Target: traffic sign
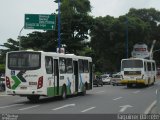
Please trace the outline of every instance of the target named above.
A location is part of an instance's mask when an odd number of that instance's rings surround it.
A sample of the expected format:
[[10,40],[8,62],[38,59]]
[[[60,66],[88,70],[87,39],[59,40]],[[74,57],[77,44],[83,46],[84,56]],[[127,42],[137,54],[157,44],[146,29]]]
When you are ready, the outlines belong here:
[[132,57],[139,58],[145,58],[149,57],[150,53],[149,55],[148,46],[145,44],[135,44],[133,48],[133,50],[131,54],[132,54]]
[[55,15],[43,14],[25,14],[25,21],[24,25],[25,23],[24,28],[27,29],[34,29],[49,30],[55,30],[56,24],[56,17]]

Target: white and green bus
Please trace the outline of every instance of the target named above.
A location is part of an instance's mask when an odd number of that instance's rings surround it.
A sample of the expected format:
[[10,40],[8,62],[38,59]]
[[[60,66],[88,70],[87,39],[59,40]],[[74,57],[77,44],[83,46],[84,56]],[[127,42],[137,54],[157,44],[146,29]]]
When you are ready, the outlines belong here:
[[154,60],[150,60],[141,58],[131,58],[127,59],[122,59],[121,62],[121,72],[122,78],[121,82],[122,84],[126,84],[128,86],[126,87],[131,87],[133,85],[148,85],[146,86],[153,84],[156,80],[156,64]]
[[6,56],[6,93],[9,95],[13,95],[26,96],[30,101],[35,102],[33,101],[38,101],[40,96],[52,97],[56,96],[60,96],[64,99],[65,99],[67,95],[77,94],[79,93],[86,94],[86,90],[88,90],[92,89],[92,59],[89,57],[77,56],[73,54],[51,53],[53,52],[31,51],[15,51],[13,52],[8,52]]

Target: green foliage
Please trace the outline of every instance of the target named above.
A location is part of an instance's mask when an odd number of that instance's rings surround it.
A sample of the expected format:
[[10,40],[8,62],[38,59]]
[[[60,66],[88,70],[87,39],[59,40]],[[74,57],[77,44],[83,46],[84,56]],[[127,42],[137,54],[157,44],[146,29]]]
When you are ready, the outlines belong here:
[[22,48],[25,49],[41,50],[46,51],[56,51],[57,43],[57,36],[56,32],[57,33],[56,31],[52,32],[53,31],[48,31],[46,32],[34,32],[27,35],[29,36],[24,37],[26,36],[21,37]]
[[[145,9],[139,9],[131,8],[129,12],[125,15],[115,18],[108,15],[104,17],[97,17],[95,18],[89,15],[89,12],[91,12],[91,6],[89,0],[61,0],[61,44],[65,45],[66,51],[68,53],[73,53],[78,55],[91,56],[95,65],[95,71],[99,71],[101,73],[105,72],[120,71],[120,62],[122,58],[125,58],[126,48],[125,50],[126,32],[128,28],[128,39],[129,53],[132,51],[134,44],[141,42],[147,44],[150,49],[153,39],[157,40],[154,49],[155,50],[159,49],[160,43],[160,11],[153,9],[155,8]],[[53,31],[34,32],[20,38],[21,40],[22,49],[28,49],[48,51],[56,51],[58,41],[58,31],[57,30]],[[14,51],[18,50],[19,46],[19,41],[14,40],[9,38],[6,44],[5,42],[4,45],[7,49],[1,51],[1,59],[0,63],[4,63],[5,59],[5,53],[8,51]],[[159,67],[160,64],[159,59],[160,59],[159,52],[154,53],[154,58],[157,62]],[[89,34],[91,38],[87,43],[86,41],[89,37]],[[57,3],[57,0],[54,1]],[[129,58],[131,55],[130,53]]]
[[79,54],[79,51],[83,50],[86,46],[86,45],[83,41],[87,39],[88,39],[88,31],[92,26],[92,22],[93,18],[87,14],[91,11],[91,9],[90,2],[87,0],[62,0],[61,7],[61,27],[62,25],[61,32],[61,36],[62,44],[65,44],[66,46],[66,51],[72,53]]
[[[125,58],[125,54],[126,50],[125,51],[126,32],[127,27],[128,29],[128,36],[129,54],[132,50],[134,44],[141,42],[147,44],[150,48],[152,43],[152,42],[155,38],[157,41],[154,49],[158,49],[159,44],[160,46],[160,40],[159,42],[160,37],[159,33],[160,28],[158,24],[160,21],[160,12],[152,8],[150,9],[138,9],[131,8],[128,14],[118,17],[120,18],[115,18],[110,16],[100,17],[95,18],[94,25],[93,29],[91,29],[91,46],[92,48],[95,52],[95,59],[96,71],[106,72],[109,71],[119,71],[120,69],[120,62],[122,58]],[[155,56],[155,59],[157,59],[157,56]],[[128,56],[130,57],[132,55],[131,54]]]
[[102,75],[102,73],[100,72],[95,72],[95,75],[98,76]]
[[3,43],[5,44],[3,46],[9,49],[6,50],[8,51],[15,51],[19,50],[19,41],[14,40],[11,38],[10,37],[7,41],[7,43]]

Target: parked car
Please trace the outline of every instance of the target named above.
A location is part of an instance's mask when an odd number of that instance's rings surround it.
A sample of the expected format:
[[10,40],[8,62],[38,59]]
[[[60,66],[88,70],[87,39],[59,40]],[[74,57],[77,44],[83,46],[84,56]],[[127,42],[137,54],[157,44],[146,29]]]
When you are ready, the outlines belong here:
[[122,78],[121,74],[113,74],[111,79],[111,83],[113,86],[118,85],[122,84],[119,82],[123,79]]
[[103,83],[104,84],[110,84],[111,79],[111,75],[109,74],[103,74],[105,75],[101,75]]
[[4,77],[0,77],[0,91],[5,91],[5,78]]
[[99,84],[101,86],[103,86],[103,82],[101,76],[96,76],[94,80],[93,81],[93,85],[96,85],[98,88]]

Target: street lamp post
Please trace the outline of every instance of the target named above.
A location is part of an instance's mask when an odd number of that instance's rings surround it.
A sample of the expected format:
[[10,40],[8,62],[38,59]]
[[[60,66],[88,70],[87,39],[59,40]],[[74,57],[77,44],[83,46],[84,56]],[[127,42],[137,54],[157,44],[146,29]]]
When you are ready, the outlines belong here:
[[24,26],[23,26],[20,31],[19,34],[18,38],[19,40],[19,52],[21,49],[21,33],[24,28]]

